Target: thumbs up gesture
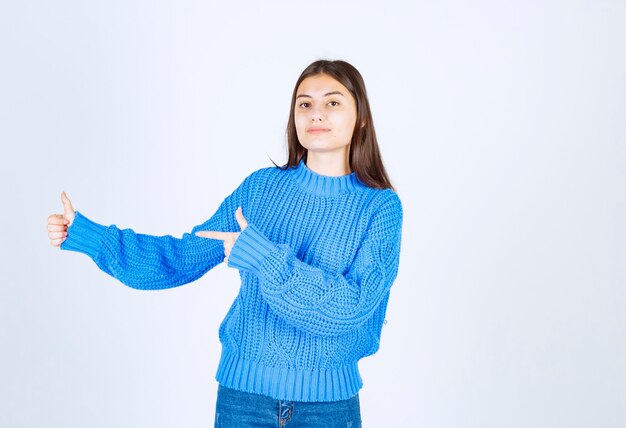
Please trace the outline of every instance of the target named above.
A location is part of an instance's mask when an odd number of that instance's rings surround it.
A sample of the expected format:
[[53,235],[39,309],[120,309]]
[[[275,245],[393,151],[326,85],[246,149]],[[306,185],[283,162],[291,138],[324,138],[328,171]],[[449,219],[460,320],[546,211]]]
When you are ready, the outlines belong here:
[[68,235],[67,230],[73,221],[75,216],[75,212],[70,201],[65,192],[62,192],[61,199],[64,209],[64,214],[53,214],[48,217],[48,222],[47,227],[48,231],[48,235],[51,245],[58,247],[64,242]]
[[[235,243],[241,232],[233,232],[211,231],[200,231],[195,233],[197,236],[212,239],[218,239],[224,241],[224,249],[225,255],[224,262],[228,262],[228,258],[231,251]],[[236,210],[235,215],[236,219],[242,231],[249,225],[243,215],[241,206]]]

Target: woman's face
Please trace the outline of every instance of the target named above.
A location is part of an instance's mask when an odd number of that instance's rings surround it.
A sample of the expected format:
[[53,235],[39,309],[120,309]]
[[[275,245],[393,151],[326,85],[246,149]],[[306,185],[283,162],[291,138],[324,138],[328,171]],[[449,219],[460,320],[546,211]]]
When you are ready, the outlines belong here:
[[319,74],[304,79],[300,84],[297,90],[294,111],[295,124],[299,142],[302,146],[310,151],[323,152],[329,152],[336,151],[342,154],[347,153],[350,145],[357,116],[356,102],[349,90],[335,79],[325,74]]

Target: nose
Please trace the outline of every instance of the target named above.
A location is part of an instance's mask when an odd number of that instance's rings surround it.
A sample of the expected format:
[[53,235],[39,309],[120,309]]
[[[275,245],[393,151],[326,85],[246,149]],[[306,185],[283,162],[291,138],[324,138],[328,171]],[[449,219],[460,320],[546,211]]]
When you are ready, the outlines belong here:
[[322,121],[325,117],[324,113],[319,108],[315,108],[317,109],[312,110],[311,115],[311,121],[314,122]]

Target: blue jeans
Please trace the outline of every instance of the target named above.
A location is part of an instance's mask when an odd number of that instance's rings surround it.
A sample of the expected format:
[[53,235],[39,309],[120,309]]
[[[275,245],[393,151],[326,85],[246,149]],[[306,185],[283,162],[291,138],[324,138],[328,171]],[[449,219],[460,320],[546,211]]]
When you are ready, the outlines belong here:
[[305,402],[276,400],[267,396],[238,391],[219,385],[218,390],[215,419],[215,428],[244,428],[248,427],[261,428],[361,428],[360,408],[358,394],[351,398],[346,400],[331,402]]

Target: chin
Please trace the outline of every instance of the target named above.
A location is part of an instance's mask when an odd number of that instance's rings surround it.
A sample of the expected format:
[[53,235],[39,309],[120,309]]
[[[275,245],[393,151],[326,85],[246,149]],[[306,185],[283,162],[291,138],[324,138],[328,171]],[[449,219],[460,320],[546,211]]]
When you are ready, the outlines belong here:
[[309,151],[314,152],[328,152],[340,150],[342,147],[338,146],[318,145],[306,145],[308,146],[303,145],[303,147]]

